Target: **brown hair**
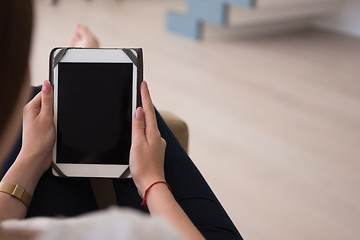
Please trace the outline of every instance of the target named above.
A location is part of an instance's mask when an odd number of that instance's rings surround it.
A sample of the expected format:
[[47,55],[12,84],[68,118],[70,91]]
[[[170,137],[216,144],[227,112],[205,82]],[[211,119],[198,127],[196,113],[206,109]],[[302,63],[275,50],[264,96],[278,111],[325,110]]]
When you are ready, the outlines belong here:
[[16,105],[20,97],[21,90],[25,82],[28,69],[28,63],[31,41],[32,19],[32,4],[31,0],[0,0],[0,7],[0,73],[0,136],[2,136],[8,123],[9,119],[12,115]]

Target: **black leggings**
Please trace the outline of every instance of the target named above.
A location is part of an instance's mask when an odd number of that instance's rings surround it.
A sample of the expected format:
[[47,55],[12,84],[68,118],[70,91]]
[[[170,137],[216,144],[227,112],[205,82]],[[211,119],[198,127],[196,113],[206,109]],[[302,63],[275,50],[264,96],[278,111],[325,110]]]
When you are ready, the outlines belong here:
[[[157,122],[162,137],[166,140],[167,144],[165,155],[165,176],[167,181],[172,188],[175,199],[200,231],[206,239],[242,239],[239,233],[229,217],[197,168],[178,142],[158,112],[156,111]],[[96,210],[98,209],[91,185],[88,178],[61,178],[53,176],[49,169],[41,178],[35,191],[31,205],[26,217],[45,216],[74,216]],[[139,196],[135,185],[132,179],[112,179],[116,194],[118,206],[129,207],[137,209],[141,211],[147,211],[140,204],[142,200]],[[15,160],[21,147],[21,135],[16,145],[3,167],[3,173],[6,172]],[[40,87],[34,89],[33,96],[40,91]]]

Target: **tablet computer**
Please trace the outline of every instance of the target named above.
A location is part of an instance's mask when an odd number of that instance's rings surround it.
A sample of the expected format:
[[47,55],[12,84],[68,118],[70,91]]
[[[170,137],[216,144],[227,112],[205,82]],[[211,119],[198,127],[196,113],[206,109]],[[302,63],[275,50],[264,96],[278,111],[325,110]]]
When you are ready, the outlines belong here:
[[54,88],[54,119],[56,130],[56,139],[53,151],[53,174],[62,177],[88,177],[121,178],[129,177],[129,157],[132,135],[132,118],[137,108],[140,104],[139,88],[142,78],[142,57],[141,49],[92,49],[70,48],[55,48],[50,55],[50,78]]

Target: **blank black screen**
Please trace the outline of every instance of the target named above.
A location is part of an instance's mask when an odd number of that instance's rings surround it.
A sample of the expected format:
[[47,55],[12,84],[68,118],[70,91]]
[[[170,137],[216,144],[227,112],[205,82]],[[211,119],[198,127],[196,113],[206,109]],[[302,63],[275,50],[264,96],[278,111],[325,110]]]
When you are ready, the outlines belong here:
[[132,81],[133,65],[130,63],[59,63],[58,74],[58,109],[57,132],[57,163],[105,164],[129,164],[129,155],[131,144],[132,98]]

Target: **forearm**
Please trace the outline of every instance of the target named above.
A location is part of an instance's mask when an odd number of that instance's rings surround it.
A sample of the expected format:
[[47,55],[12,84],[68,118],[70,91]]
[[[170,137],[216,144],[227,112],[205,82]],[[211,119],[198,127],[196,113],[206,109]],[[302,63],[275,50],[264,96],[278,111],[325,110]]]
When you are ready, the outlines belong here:
[[204,239],[204,238],[180,206],[176,201],[166,185],[164,184],[157,184],[152,187],[148,193],[147,198],[147,205],[151,215],[154,216],[161,216],[167,220],[188,239]]
[[[32,159],[36,156],[27,156],[24,154],[20,153],[17,159],[11,167],[3,178],[2,182],[18,185],[24,188],[26,192],[32,195],[41,176],[41,172],[36,164],[33,164]],[[27,210],[26,206],[18,199],[6,193],[0,192],[0,221],[8,219],[20,219],[25,217]]]

